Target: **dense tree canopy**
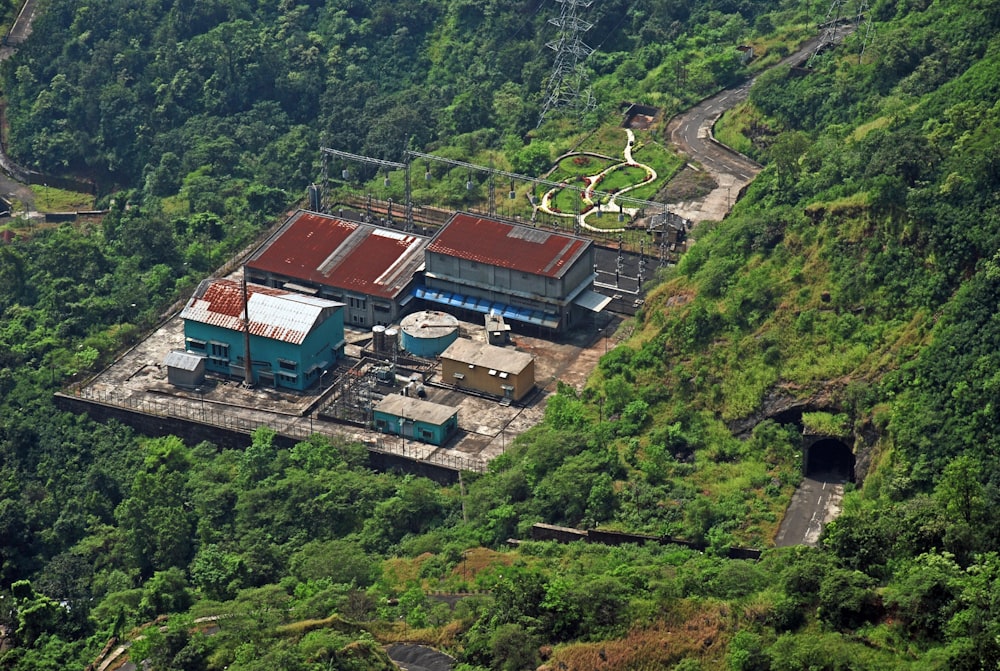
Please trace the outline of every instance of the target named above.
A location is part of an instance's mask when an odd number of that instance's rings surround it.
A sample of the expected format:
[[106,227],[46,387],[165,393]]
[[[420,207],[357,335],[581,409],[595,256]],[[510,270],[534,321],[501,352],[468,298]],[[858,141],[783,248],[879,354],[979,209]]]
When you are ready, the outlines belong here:
[[[582,390],[560,384],[544,416],[484,473],[447,488],[417,477],[371,472],[362,447],[315,437],[289,448],[261,429],[239,450],[138,437],[126,428],[54,411],[50,391],[97,368],[283,210],[316,177],[321,144],[395,160],[405,148],[430,149],[467,160],[486,150],[519,171],[540,173],[584,131],[618,123],[617,104],[638,99],[671,112],[747,74],[732,47],[750,40],[773,62],[815,24],[818,3],[660,0],[595,2],[587,15],[594,53],[586,64],[601,106],[577,128],[563,117],[535,129],[548,78],[556,3],[455,0],[293,2],[98,0],[86,4],[49,0],[36,20],[33,37],[2,65],[12,155],[27,165],[94,178],[109,213],[100,221],[58,226],[13,222],[18,238],[0,247],[0,622],[11,647],[0,655],[3,669],[82,667],[106,642],[162,615],[172,616],[164,629],[147,628],[133,650],[157,669],[377,669],[388,664],[375,640],[409,637],[445,646],[471,669],[563,668],[900,669],[993,668],[1000,659],[998,589],[1000,469],[996,456],[1000,220],[998,205],[1000,10],[988,0],[881,0],[870,7],[879,44],[862,55],[860,32],[801,69],[778,68],[760,75],[734,122],[765,169],[725,222],[701,224],[695,245],[675,268],[662,273],[622,344],[605,355]],[[801,472],[801,423],[789,412],[758,421],[773,400],[819,403],[853,436],[865,479],[846,491],[843,515],[828,527],[819,548],[769,549],[758,564],[724,559],[732,544],[768,546]],[[512,537],[526,539],[534,522],[677,536],[706,549],[523,542],[516,551],[501,547]],[[451,607],[432,598],[435,591],[480,592]],[[210,637],[192,619],[225,615]]]

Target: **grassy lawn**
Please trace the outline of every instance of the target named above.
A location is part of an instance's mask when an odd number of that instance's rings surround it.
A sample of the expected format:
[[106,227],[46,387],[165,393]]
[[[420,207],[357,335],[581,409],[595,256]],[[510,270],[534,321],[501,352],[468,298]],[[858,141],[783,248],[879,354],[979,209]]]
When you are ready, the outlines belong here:
[[629,196],[641,199],[653,199],[661,188],[680,171],[684,164],[684,160],[672,151],[659,144],[653,142],[646,144],[638,144],[634,147],[633,156],[636,161],[649,166],[657,172],[657,179],[651,183],[629,192]]
[[609,212],[605,211],[599,216],[596,214],[589,216],[586,221],[587,225],[600,229],[609,230],[613,230],[622,228],[630,218],[626,215],[623,220],[619,221],[617,212]]
[[581,176],[588,176],[597,174],[614,164],[614,162],[609,160],[587,155],[579,154],[563,158],[559,163],[557,169],[553,172],[551,177],[552,181],[565,181],[570,178]]
[[[580,193],[573,189],[559,189],[554,195],[550,202],[552,208],[564,213],[575,213],[584,206]],[[582,189],[586,186],[581,178],[568,181],[565,183]]]
[[41,211],[54,212],[61,212],[94,209],[94,197],[90,194],[64,190],[42,184],[34,184],[29,186],[35,195],[35,208]]
[[642,183],[647,177],[647,171],[643,168],[633,166],[623,165],[606,174],[596,188],[601,191],[610,192],[616,192],[628,187]]
[[743,132],[750,127],[752,120],[752,109],[747,103],[736,107],[724,113],[715,126],[713,133],[718,141],[744,154],[749,153],[752,149],[751,141]]
[[587,138],[577,149],[581,151],[588,151],[607,155],[623,161],[623,153],[627,140],[627,135],[617,122],[620,122],[620,117],[616,117],[616,123],[612,125],[604,125]]

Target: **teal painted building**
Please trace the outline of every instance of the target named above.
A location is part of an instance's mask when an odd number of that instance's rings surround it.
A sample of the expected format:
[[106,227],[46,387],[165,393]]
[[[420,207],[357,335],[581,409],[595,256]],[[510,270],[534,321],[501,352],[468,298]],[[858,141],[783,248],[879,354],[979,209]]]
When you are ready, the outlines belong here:
[[[316,383],[344,352],[343,304],[327,300],[254,284],[246,284],[252,378],[255,385],[296,390],[303,390]],[[240,282],[226,279],[202,281],[181,314],[184,323],[185,351],[204,356],[207,371],[245,379],[244,291]]]
[[384,398],[374,409],[374,423],[376,431],[396,435],[439,446],[444,445],[458,429],[458,409],[398,394],[392,394]]

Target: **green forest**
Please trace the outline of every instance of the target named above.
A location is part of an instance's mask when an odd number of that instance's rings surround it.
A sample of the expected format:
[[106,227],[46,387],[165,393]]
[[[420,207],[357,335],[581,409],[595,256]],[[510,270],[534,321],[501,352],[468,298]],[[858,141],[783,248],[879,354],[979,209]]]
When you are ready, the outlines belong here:
[[[458,671],[537,669],[730,671],[996,669],[1000,663],[1000,524],[990,512],[1000,505],[1000,317],[1000,0],[873,0],[858,31],[800,68],[770,67],[818,32],[830,0],[603,0],[585,9],[591,55],[583,62],[597,105],[584,114],[554,113],[540,123],[561,2],[546,0],[202,0],[42,0],[29,39],[0,64],[6,153],[24,167],[90,181],[101,216],[58,225],[15,216],[0,227],[14,235],[0,252],[0,670],[85,669],[111,641],[130,643],[129,657],[157,671],[392,669],[384,645],[401,640],[426,644],[455,657]],[[659,107],[666,118],[753,76],[749,98],[719,120],[716,134],[765,166],[724,221],[700,223],[681,262],[658,273],[641,311],[626,322],[582,390],[562,384],[547,402],[544,421],[526,432],[483,474],[467,474],[460,486],[370,469],[364,447],[317,436],[288,448],[262,428],[240,449],[137,435],[130,428],[57,411],[52,393],[98,370],[145,333],[201,280],[299,204],[322,170],[322,146],[397,161],[410,149],[540,176],[564,153],[618,129],[625,100]],[[827,526],[817,547],[772,548],[778,522],[801,478],[804,424],[847,434],[858,461],[857,482],[848,484],[841,516]],[[526,540],[535,522],[683,538],[703,546],[561,544]],[[473,206],[461,170],[443,174],[414,195],[427,205]],[[660,127],[642,138],[672,170],[682,165]],[[759,562],[727,559],[735,545],[763,548]],[[774,412],[783,402],[810,408],[801,418]],[[741,65],[736,46],[753,44],[757,58]],[[0,11],[9,26],[20,5],[7,0]]]

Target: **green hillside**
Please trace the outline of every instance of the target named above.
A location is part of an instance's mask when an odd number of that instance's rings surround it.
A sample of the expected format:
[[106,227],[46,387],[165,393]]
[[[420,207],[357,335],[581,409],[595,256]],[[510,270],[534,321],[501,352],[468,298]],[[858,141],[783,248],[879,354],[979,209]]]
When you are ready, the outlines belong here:
[[[28,43],[2,65],[9,153],[26,166],[93,179],[109,215],[98,221],[47,228],[17,217],[5,226],[18,236],[0,254],[0,669],[76,669],[94,661],[113,636],[154,669],[387,669],[383,644],[405,639],[453,654],[464,671],[535,669],[625,670],[984,669],[1000,665],[1000,527],[990,511],[999,504],[1000,224],[1000,4],[994,0],[880,0],[870,3],[871,39],[860,30],[801,69],[764,69],[814,33],[830,2],[694,0],[595,3],[587,15],[594,52],[586,64],[599,105],[585,117],[554,115],[536,129],[551,60],[552,23],[562,3],[447,0],[295,2],[106,0],[47,0]],[[748,101],[721,119],[719,134],[766,166],[725,221],[701,223],[682,262],[658,275],[644,306],[579,393],[564,385],[549,399],[544,422],[526,432],[483,474],[454,487],[368,470],[363,447],[315,438],[284,450],[262,429],[242,451],[136,436],[129,429],[54,411],[50,393],[108,362],[200,278],[261,232],[318,177],[321,145],[396,160],[409,148],[541,174],[557,156],[618,126],[624,99],[659,105],[667,115],[759,71]],[[802,429],[840,435],[853,445],[858,479],[817,547],[771,548],[784,509],[802,475]],[[535,522],[680,537],[707,547],[520,543]],[[469,197],[457,172],[426,187],[422,199],[449,204]],[[759,563],[724,558],[732,545],[765,548]],[[759,60],[740,67],[734,46],[753,43]]]

